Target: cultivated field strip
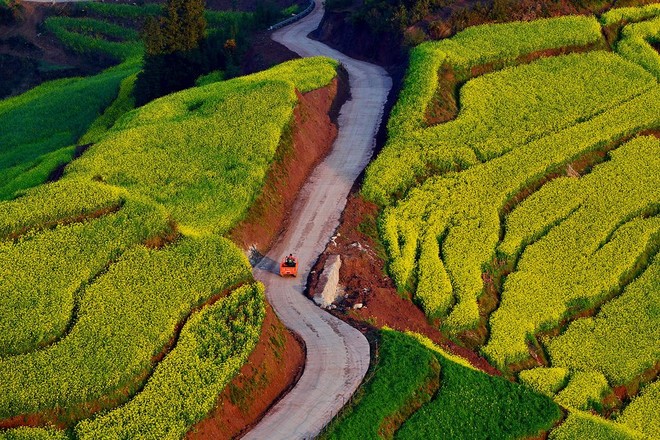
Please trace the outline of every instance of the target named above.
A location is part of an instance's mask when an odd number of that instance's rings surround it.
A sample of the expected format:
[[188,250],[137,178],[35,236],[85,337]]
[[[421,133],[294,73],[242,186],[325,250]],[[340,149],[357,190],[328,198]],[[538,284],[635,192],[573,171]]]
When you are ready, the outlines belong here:
[[[507,375],[519,374],[520,380],[571,410],[568,420],[550,438],[578,438],[588,431],[595,438],[643,438],[653,431],[619,417],[616,424],[605,420],[613,413],[627,411],[630,400],[658,376],[657,297],[659,280],[655,269],[660,235],[658,161],[660,154],[660,92],[655,65],[660,62],[660,54],[650,45],[658,40],[657,22],[660,10],[654,5],[638,9],[614,10],[601,18],[604,34],[597,20],[584,17],[476,27],[441,42],[424,43],[415,49],[401,95],[388,126],[390,137],[382,153],[368,168],[362,194],[381,205],[380,232],[389,256],[388,270],[400,289],[412,291],[416,302],[441,329],[481,352]],[[651,408],[657,401],[643,405],[637,415],[649,426],[659,423]],[[516,50],[516,36],[503,37],[518,29],[523,50]],[[476,43],[485,47],[483,56],[466,49]],[[581,38],[573,38],[570,29],[583,29]],[[603,417],[588,416],[584,411],[594,411]]]
[[660,202],[654,189],[660,186],[660,140],[643,136],[611,152],[611,161],[595,167],[591,173],[579,179],[572,179],[574,185],[547,185],[520,205],[520,209],[530,209],[535,212],[546,212],[545,197],[556,198],[563,197],[576,204],[565,209],[573,211],[567,218],[550,229],[545,225],[529,225],[528,230],[548,230],[547,234],[532,245],[526,247],[512,274],[508,276],[503,287],[501,304],[490,320],[491,337],[484,351],[501,367],[523,360],[528,357],[527,336],[548,328],[553,328],[570,315],[570,308],[591,309],[618,292],[621,284],[637,276],[635,268],[655,252],[660,238],[660,218],[639,218],[645,216],[658,214]]
[[229,296],[203,309],[186,322],[177,340],[176,345],[163,361],[158,364],[144,389],[133,399],[116,410],[94,419],[81,422],[76,428],[76,436],[81,439],[110,438],[182,438],[190,428],[190,421],[198,418],[216,405],[217,397],[245,363],[259,339],[265,314],[265,302],[263,286],[255,283],[239,288]]
[[[103,271],[129,249],[167,230],[167,219],[163,216],[153,215],[149,205],[129,204],[116,213],[101,217],[98,221],[77,223],[48,230],[33,236],[27,236],[15,243],[7,243],[0,254],[0,264],[2,274],[0,314],[3,318],[0,324],[0,357],[31,352],[59,339],[76,319],[74,310],[78,308],[85,289]],[[141,223],[134,222],[135,217],[146,219]],[[36,273],[41,275],[35,278]]]
[[564,333],[548,342],[547,349],[552,365],[573,370],[595,370],[603,373],[613,387],[629,383],[646,371],[654,367],[660,356],[660,335],[657,330],[658,311],[657,306],[660,302],[660,291],[657,287],[660,282],[660,257],[656,254],[649,266],[641,275],[627,286],[622,294],[604,305],[593,318],[584,318],[572,322]]

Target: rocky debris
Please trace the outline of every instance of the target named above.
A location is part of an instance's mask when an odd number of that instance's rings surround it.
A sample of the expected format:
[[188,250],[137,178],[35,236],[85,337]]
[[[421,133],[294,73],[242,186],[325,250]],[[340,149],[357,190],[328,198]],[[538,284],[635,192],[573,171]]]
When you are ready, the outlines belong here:
[[326,308],[330,306],[334,302],[343,294],[343,290],[338,289],[339,281],[339,272],[341,265],[341,259],[340,255],[332,255],[326,260],[324,268],[319,278],[318,288],[313,298],[314,302],[321,307]]

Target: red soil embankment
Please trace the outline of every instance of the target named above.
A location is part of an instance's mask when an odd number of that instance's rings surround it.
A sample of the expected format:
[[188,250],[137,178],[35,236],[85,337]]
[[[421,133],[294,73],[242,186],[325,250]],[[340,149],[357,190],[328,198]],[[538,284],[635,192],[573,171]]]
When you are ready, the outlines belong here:
[[328,153],[337,134],[337,127],[332,123],[330,115],[336,106],[335,99],[344,95],[341,89],[345,86],[345,79],[340,77],[333,80],[330,86],[303,94],[297,93],[299,103],[294,112],[290,128],[284,135],[277,152],[275,160],[267,175],[263,191],[252,206],[245,219],[229,234],[231,239],[243,249],[254,248],[262,254],[267,250],[286,225],[288,214],[299,191],[314,168]]

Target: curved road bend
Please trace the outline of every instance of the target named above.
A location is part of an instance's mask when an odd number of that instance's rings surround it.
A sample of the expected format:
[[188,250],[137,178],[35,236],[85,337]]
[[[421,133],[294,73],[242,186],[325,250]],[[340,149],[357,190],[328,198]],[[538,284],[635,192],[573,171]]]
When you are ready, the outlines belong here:
[[[342,107],[338,121],[339,131],[331,153],[315,169],[296,200],[287,230],[278,240],[266,257],[253,271],[254,276],[266,286],[266,293],[269,301],[284,324],[304,339],[307,351],[305,368],[302,376],[294,388],[277,403],[256,426],[242,438],[247,440],[308,439],[315,437],[333,418],[359,386],[369,366],[370,354],[368,342],[360,332],[316,306],[302,294],[312,265],[317,259],[335,231],[352,185],[370,159],[386,101],[392,82],[384,69],[368,63],[355,60],[319,42],[310,39],[306,36],[318,27],[324,12],[321,0],[316,0],[316,8],[312,13],[300,21],[275,32],[271,38],[303,57],[322,55],[336,59],[342,63],[348,71],[351,97]],[[298,279],[281,278],[276,274],[280,259],[291,251],[298,256],[300,263]]]

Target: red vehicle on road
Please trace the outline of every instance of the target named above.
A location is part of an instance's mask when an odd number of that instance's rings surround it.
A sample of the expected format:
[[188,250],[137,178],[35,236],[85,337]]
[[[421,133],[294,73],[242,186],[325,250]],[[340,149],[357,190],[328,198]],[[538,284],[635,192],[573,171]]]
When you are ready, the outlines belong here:
[[290,254],[284,257],[280,265],[280,276],[284,277],[285,276],[290,275],[296,277],[298,270],[298,262],[297,258]]

